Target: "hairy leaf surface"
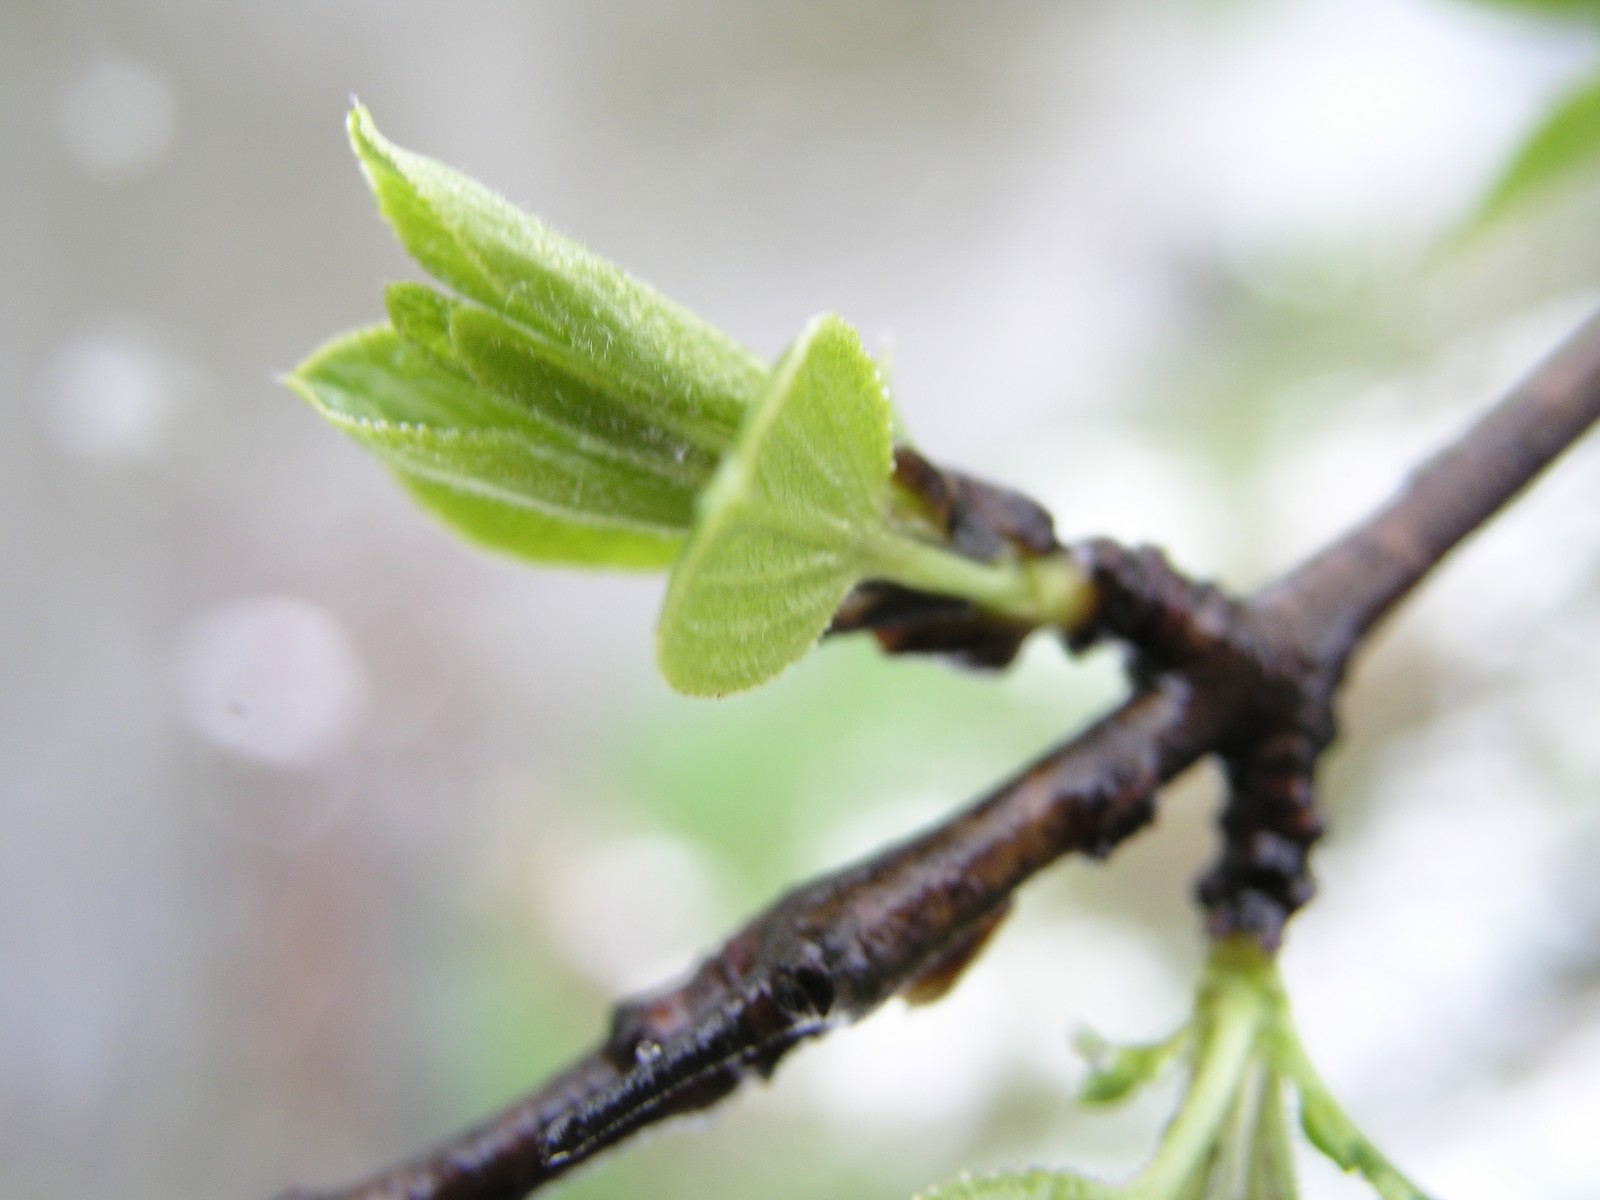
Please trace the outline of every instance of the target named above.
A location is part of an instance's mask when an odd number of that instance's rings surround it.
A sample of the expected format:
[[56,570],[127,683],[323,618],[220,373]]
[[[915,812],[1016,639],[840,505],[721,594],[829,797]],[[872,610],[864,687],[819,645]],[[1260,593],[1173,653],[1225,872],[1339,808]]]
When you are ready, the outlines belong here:
[[756,686],[802,656],[825,630],[841,600],[861,574],[869,546],[882,530],[891,458],[891,418],[877,370],[852,329],[834,316],[815,319],[779,362],[766,395],[748,417],[737,444],[702,495],[697,523],[669,584],[658,627],[658,660],[670,684],[687,694],[720,695]]
[[447,336],[455,357],[480,384],[546,422],[558,425],[621,459],[637,463],[642,470],[674,479],[694,489],[708,482],[716,466],[716,456],[640,414],[628,396],[589,375],[565,355],[494,314],[467,304],[453,304],[449,310]]
[[405,341],[384,326],[330,342],[288,379],[329,421],[374,452],[400,474],[414,495],[453,526],[478,542],[535,560],[657,569],[673,560],[694,514],[694,488],[661,472],[648,470],[603,445],[540,417]]
[[400,149],[380,135],[366,110],[358,105],[349,114],[349,135],[384,214],[407,249],[428,272],[463,295],[515,321],[594,366],[599,375],[627,380],[637,394],[652,399],[656,420],[714,454],[728,445],[747,407],[762,391],[767,373],[763,363],[726,336],[572,240],[558,234],[467,176],[431,159]]

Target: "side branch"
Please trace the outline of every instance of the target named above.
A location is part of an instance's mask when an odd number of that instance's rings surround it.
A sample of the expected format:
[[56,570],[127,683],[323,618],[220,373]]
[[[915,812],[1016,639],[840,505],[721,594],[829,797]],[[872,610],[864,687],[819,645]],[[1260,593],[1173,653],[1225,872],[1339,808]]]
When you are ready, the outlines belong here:
[[1570,335],[1528,378],[1455,441],[1418,468],[1401,491],[1384,506],[1259,596],[1256,605],[1264,617],[1276,621],[1320,661],[1342,661],[1359,640],[1430,572],[1449,551],[1491,517],[1600,418],[1600,317],[1599,313]]

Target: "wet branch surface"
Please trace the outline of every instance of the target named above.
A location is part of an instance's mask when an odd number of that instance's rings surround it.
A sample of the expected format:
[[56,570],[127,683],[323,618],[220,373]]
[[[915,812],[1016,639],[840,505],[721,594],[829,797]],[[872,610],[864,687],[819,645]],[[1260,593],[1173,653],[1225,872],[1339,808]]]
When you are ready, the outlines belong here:
[[[1113,639],[1129,648],[1132,698],[946,822],[868,859],[794,889],[744,927],[682,982],[617,1006],[604,1044],[528,1097],[428,1154],[344,1190],[291,1192],[292,1200],[516,1200],[652,1123],[716,1104],[749,1076],[767,1076],[794,1045],[861,1016],[895,995],[923,1001],[941,995],[1004,915],[1013,891],[1042,867],[1072,852],[1104,856],[1153,818],[1158,789],[1204,756],[1216,755],[1229,783],[1219,858],[1197,887],[1213,935],[1249,932],[1271,948],[1312,889],[1306,858],[1321,829],[1313,787],[1314,765],[1334,734],[1333,703],[1350,660],[1369,632],[1452,548],[1501,508],[1600,417],[1600,316],[1581,327],[1513,393],[1414,473],[1392,500],[1282,579],[1244,601],[1179,576],[1157,553],[1101,541],[1056,548],[1047,515],[1027,500],[902,454],[896,479],[937,502],[952,542],[981,553],[1009,543],[1033,552],[1072,553],[1092,573],[1099,599],[1093,627],[1074,634],[1073,645]],[[987,666],[1007,661],[1027,631],[997,625],[957,603],[869,584],[841,607],[836,631],[871,630],[891,652],[933,651]]]

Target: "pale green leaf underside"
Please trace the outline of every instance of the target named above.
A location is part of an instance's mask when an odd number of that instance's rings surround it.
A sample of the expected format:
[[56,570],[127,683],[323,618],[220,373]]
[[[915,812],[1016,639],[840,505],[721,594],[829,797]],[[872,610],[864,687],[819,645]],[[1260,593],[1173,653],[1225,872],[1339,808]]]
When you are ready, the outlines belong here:
[[915,1200],[1111,1200],[1118,1195],[1118,1189],[1109,1185],[1075,1175],[1045,1170],[1029,1170],[964,1177],[918,1194]]
[[1093,1059],[1093,1068],[1078,1092],[1080,1102],[1091,1105],[1109,1105],[1120,1101],[1152,1081],[1171,1060],[1187,1040],[1181,1030],[1177,1035],[1162,1042],[1111,1046],[1087,1035],[1080,1039],[1080,1048]]
[[407,250],[438,280],[567,350],[608,378],[626,379],[635,393],[653,399],[660,421],[714,454],[727,446],[747,407],[762,391],[767,374],[764,364],[729,338],[575,242],[556,233],[477,182],[440,163],[394,146],[379,134],[365,108],[355,106],[349,118],[350,137],[384,213]]
[[290,377],[290,383],[328,419],[395,469],[417,497],[451,525],[478,542],[535,560],[650,569],[670,564],[694,515],[694,487],[643,468],[606,446],[529,412],[404,340],[386,326],[340,338],[319,351]]
[[1482,227],[1500,218],[1530,200],[1544,194],[1563,183],[1600,170],[1600,78],[1594,79],[1565,98],[1527,139],[1491,189],[1473,221],[1473,227]]
[[759,685],[802,656],[825,630],[840,601],[860,576],[870,543],[881,533],[892,457],[890,415],[876,369],[851,328],[834,316],[815,319],[778,364],[766,395],[749,415],[736,444],[701,497],[699,518],[671,579],[657,629],[658,662],[672,686],[691,695],[721,695]]

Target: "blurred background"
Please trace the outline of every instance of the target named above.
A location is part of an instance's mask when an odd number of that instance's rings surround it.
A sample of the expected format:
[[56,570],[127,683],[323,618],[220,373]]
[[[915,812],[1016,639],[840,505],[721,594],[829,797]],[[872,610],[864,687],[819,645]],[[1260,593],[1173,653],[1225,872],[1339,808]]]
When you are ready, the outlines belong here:
[[[1188,569],[1246,589],[1274,575],[1362,512],[1600,302],[1599,176],[1566,163],[1512,204],[1487,199],[1539,124],[1593,78],[1600,52],[1589,5],[1416,0],[1091,0],[1075,3],[453,3],[2,0],[0,14],[0,1195],[21,1200],[266,1197],[288,1184],[339,1181],[416,1150],[522,1091],[599,1036],[609,999],[670,976],[788,885],[948,813],[1121,694],[1113,658],[1072,663],[1043,642],[1008,676],[981,679],[836,643],[754,695],[712,704],[672,697],[651,665],[658,579],[533,571],[462,546],[410,506],[381,470],[274,381],[327,336],[381,316],[381,284],[413,272],[377,217],[341,131],[347,95],[359,93],[390,137],[470,171],[771,356],[818,310],[843,313],[889,361],[899,405],[928,454],[1027,489],[1055,508],[1063,532],[1157,541]],[[1371,649],[1344,703],[1344,738],[1324,777],[1334,830],[1318,859],[1323,895],[1294,925],[1284,960],[1310,1049],[1357,1118],[1422,1183],[1451,1198],[1600,1196],[1600,444],[1592,440],[1446,568]],[[1040,1163],[1126,1171],[1152,1143],[1172,1089],[1108,1114],[1075,1108],[1074,1029],[1150,1039],[1181,1020],[1202,947],[1188,890],[1211,853],[1215,782],[1202,772],[1171,792],[1156,826],[1106,864],[1066,863],[1032,884],[992,949],[942,1006],[889,1010],[812,1048],[704,1126],[677,1127],[580,1175],[566,1197],[897,1198],[970,1167]],[[1366,1194],[1308,1154],[1308,1197]]]

